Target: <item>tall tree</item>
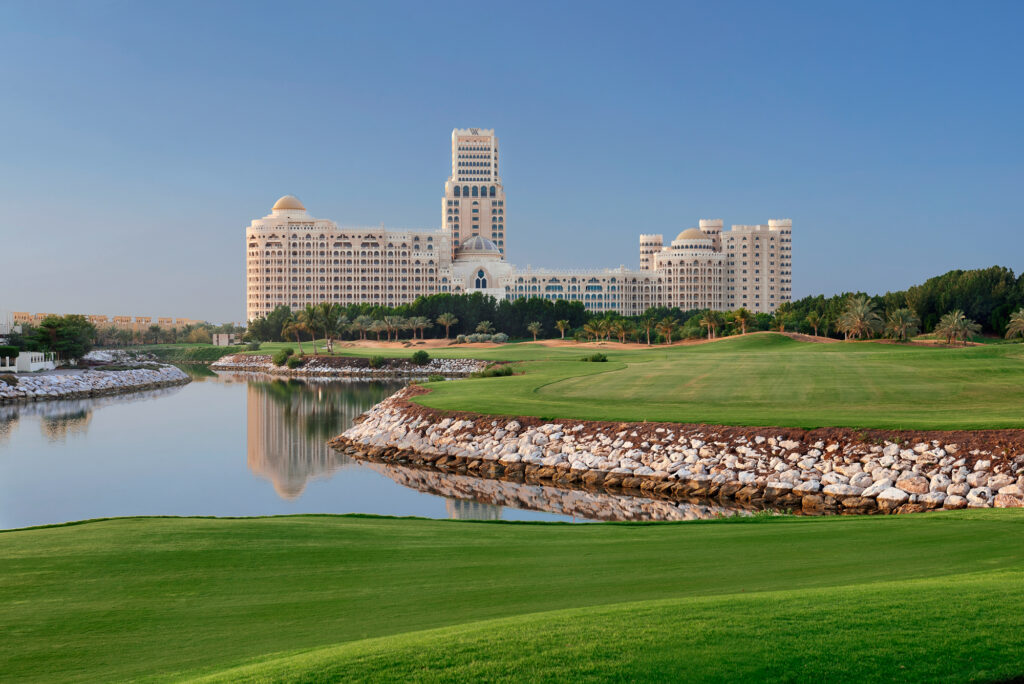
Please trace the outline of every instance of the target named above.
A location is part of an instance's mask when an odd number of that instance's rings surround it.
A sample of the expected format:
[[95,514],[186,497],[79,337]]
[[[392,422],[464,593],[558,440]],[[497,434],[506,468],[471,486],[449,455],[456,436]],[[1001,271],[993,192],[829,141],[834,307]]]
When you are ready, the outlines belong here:
[[450,330],[452,326],[458,324],[459,320],[452,312],[442,312],[436,319],[437,323],[445,328],[445,339],[450,339]]
[[569,321],[565,319],[561,319],[556,321],[555,326],[559,331],[562,339],[564,340],[566,331],[570,326]]
[[527,329],[533,336],[534,341],[537,341],[538,335],[542,332],[543,328],[540,322],[534,321],[527,324]]

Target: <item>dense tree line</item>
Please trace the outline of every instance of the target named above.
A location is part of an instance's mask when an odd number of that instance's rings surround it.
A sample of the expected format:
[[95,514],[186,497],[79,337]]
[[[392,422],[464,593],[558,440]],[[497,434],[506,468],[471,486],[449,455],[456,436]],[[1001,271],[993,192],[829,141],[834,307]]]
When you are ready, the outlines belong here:
[[775,316],[784,319],[789,329],[807,333],[813,333],[811,322],[818,321],[819,333],[835,337],[844,337],[838,325],[851,299],[866,298],[882,318],[904,309],[909,310],[917,317],[919,330],[933,333],[944,316],[955,311],[961,312],[967,320],[976,321],[982,334],[1002,336],[1006,333],[1012,316],[1024,306],[1024,274],[1017,278],[1011,269],[994,266],[986,269],[956,270],[929,279],[904,291],[889,292],[879,295],[869,295],[863,292],[838,294],[831,297],[820,295],[808,297],[780,306]]

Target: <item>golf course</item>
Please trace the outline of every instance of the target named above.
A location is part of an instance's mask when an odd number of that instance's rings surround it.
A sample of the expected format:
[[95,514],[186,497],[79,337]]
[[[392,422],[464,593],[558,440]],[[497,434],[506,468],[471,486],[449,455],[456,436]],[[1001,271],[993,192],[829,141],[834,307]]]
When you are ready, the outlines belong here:
[[407,681],[532,680],[855,681],[860,680],[995,681],[1024,672],[1021,602],[1024,598],[1024,518],[1015,510],[981,510],[894,517],[766,518],[689,523],[568,525],[489,523],[339,516],[309,516],[241,519],[114,519],[0,533],[0,669],[6,681]]
[[[433,408],[495,414],[619,421],[654,421],[765,426],[944,430],[1024,428],[1024,344],[946,347],[868,342],[823,344],[795,340],[781,334],[765,332],[695,344],[655,346],[632,345],[627,349],[589,344],[552,346],[526,342],[481,348],[460,344],[428,350],[432,356],[515,362],[515,376],[426,384],[432,391],[416,401]],[[338,348],[335,354],[408,357],[418,348]],[[606,355],[607,363],[589,363],[580,361],[597,351]],[[288,346],[283,343],[265,344],[261,354]]]

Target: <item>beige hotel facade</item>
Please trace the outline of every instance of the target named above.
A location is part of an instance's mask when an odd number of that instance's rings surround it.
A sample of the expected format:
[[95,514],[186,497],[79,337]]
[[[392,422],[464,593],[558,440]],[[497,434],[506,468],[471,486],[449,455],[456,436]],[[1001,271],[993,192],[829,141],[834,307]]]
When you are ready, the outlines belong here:
[[791,299],[792,267],[792,225],[789,219],[773,219],[761,225],[734,225],[725,231],[721,220],[701,220],[697,227],[682,230],[667,244],[662,234],[639,235],[639,268],[579,270],[518,269],[507,261],[506,197],[499,171],[498,138],[489,129],[455,129],[452,133],[452,174],[445,183],[440,230],[405,230],[341,227],[331,220],[313,218],[295,196],[280,197],[267,216],[252,221],[246,230],[246,319],[263,316],[282,304],[295,309],[325,301],[343,304],[366,303],[392,306],[410,302],[420,295],[481,292],[499,299],[534,297],[580,301],[588,310],[637,315],[652,306],[724,310],[745,307],[755,312],[770,312]]

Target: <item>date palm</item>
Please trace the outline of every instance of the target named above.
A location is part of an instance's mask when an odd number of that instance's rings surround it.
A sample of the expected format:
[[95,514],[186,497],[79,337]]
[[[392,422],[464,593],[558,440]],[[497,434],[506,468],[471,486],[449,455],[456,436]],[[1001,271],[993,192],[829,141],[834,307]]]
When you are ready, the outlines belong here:
[[480,334],[493,334],[495,330],[494,325],[489,321],[484,320],[479,322],[476,327],[476,332]]
[[807,314],[805,319],[806,323],[813,329],[815,336],[818,336],[818,331],[821,324],[821,318],[817,311],[812,311]]
[[537,336],[541,333],[543,328],[540,322],[534,321],[529,323],[525,328],[533,335],[534,341],[537,341]]
[[583,325],[583,330],[588,340],[592,337],[596,340],[598,339],[600,332],[599,328],[596,326],[596,322],[591,321]]
[[868,297],[862,295],[849,298],[844,310],[839,319],[839,329],[843,331],[847,339],[855,339],[866,338],[873,335],[881,329],[882,321],[873,303]]
[[357,334],[360,340],[366,340],[366,334],[370,329],[374,321],[370,316],[364,315],[358,315],[349,325],[349,329],[355,334]]
[[677,328],[678,324],[676,320],[670,317],[665,317],[659,321],[655,327],[657,332],[665,338],[667,344],[671,344],[673,340],[673,335]]
[[1009,339],[1018,336],[1024,336],[1024,308],[1022,308],[1011,315],[1004,338]]
[[642,316],[639,320],[637,325],[638,329],[642,329],[646,334],[647,345],[651,346],[651,331],[656,327],[656,323],[653,317],[649,316]]
[[322,327],[327,346],[328,353],[333,353],[333,345],[334,339],[340,336],[348,324],[348,319],[339,303],[322,302],[318,306],[319,321]]
[[373,320],[367,329],[370,332],[376,334],[378,343],[380,341],[382,333],[388,332],[389,329],[386,323],[382,320]]
[[304,356],[304,353],[301,342],[301,333],[308,332],[307,326],[296,317],[292,316],[284,325],[281,332],[282,336],[286,338],[294,336],[298,347],[300,356]]
[[715,311],[707,310],[701,317],[699,321],[700,325],[706,328],[708,339],[712,339],[715,335],[717,329],[721,322]]
[[753,319],[752,313],[744,307],[741,307],[734,312],[733,317],[733,321],[740,326],[741,334],[746,334],[748,327]]
[[908,338],[917,334],[919,324],[919,320],[912,310],[908,308],[901,308],[893,311],[888,314],[885,326],[885,331],[890,337],[899,341],[907,341]]
[[562,339],[564,340],[565,336],[565,332],[570,328],[570,324],[568,320],[557,320],[555,324],[556,327],[559,331]]
[[451,326],[458,324],[459,320],[455,315],[449,312],[444,312],[439,315],[436,320],[437,323],[445,328],[445,339],[449,339]]
[[388,341],[392,340],[392,333],[396,341],[399,337],[399,332],[407,327],[407,322],[405,318],[401,316],[385,316],[382,320],[386,327],[386,331],[388,336]]
[[431,321],[427,317],[419,316],[414,316],[409,319],[409,324],[412,329],[419,334],[419,339],[424,339],[425,329],[431,325]]
[[314,305],[307,304],[305,308],[297,313],[297,321],[303,325],[306,331],[310,333],[312,337],[313,355],[317,355],[316,342],[316,333],[320,327],[320,317],[319,312]]
[[632,331],[633,327],[629,320],[621,318],[614,321],[611,325],[611,331],[621,343],[625,343],[626,339]]

